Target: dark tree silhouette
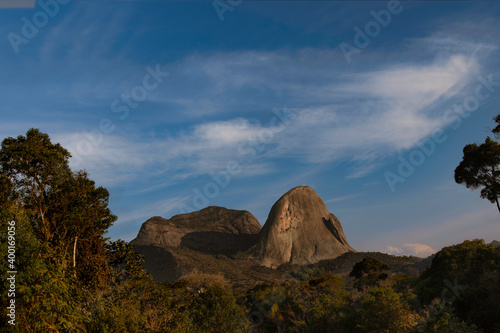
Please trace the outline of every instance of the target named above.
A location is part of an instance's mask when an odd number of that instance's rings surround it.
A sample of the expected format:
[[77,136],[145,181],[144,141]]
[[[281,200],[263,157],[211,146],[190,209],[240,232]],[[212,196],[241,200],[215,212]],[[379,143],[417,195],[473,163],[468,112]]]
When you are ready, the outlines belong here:
[[455,170],[455,181],[459,184],[464,184],[468,188],[474,189],[481,188],[481,197],[487,199],[491,202],[496,204],[500,213],[499,195],[500,197],[500,172],[499,168],[500,160],[500,145],[494,140],[488,137],[484,143],[478,146],[477,144],[469,144],[464,147],[463,152],[463,159]]
[[493,119],[497,124],[497,125],[492,131],[498,139],[500,136],[500,114],[493,118]]
[[362,277],[366,274],[377,273],[386,270],[390,270],[390,267],[383,263],[377,260],[370,257],[365,257],[362,261],[355,264],[349,276],[353,276],[358,279]]

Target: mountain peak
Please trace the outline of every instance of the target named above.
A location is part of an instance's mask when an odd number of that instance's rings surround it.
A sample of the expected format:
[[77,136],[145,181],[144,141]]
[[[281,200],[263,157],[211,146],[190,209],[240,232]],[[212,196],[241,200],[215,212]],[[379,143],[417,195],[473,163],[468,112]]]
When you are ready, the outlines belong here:
[[258,257],[266,267],[276,267],[284,263],[303,264],[312,263],[325,259],[332,259],[346,252],[355,252],[348,244],[339,221],[336,216],[330,213],[320,196],[310,186],[300,186],[292,189],[283,195],[273,206],[266,222],[259,234],[257,245],[252,248],[250,252]]

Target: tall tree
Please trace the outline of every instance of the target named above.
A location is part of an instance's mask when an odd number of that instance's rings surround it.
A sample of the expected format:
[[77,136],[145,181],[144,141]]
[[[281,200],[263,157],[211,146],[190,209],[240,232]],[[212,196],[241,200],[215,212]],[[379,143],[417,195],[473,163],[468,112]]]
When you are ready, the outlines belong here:
[[49,136],[36,129],[30,129],[25,136],[3,140],[0,152],[0,200],[13,202],[27,211],[33,230],[42,244],[48,246],[57,256],[56,261],[70,263],[82,285],[91,288],[96,288],[107,283],[110,273],[106,258],[104,245],[105,241],[104,234],[116,219],[108,207],[109,192],[104,188],[95,186],[94,181],[90,180],[85,172],[71,172],[68,162],[70,153],[60,145],[51,143]]
[[71,173],[68,163],[70,153],[59,144],[52,144],[47,134],[42,133],[37,129],[30,129],[25,136],[14,138],[10,137],[3,140],[0,152],[0,174],[9,178],[13,185],[13,189],[21,205],[31,212],[33,228],[44,241],[50,241],[53,235],[50,225],[50,221],[46,218],[50,197],[52,193],[56,192],[63,179]]
[[477,144],[469,144],[464,147],[463,152],[463,159],[455,170],[455,181],[459,184],[464,184],[468,188],[474,189],[481,188],[481,197],[487,199],[491,202],[496,204],[500,213],[499,195],[500,197],[500,145],[495,141],[488,137],[484,143],[478,146]]
[[81,171],[69,175],[59,186],[58,191],[52,195],[47,212],[47,218],[52,222],[54,235],[52,242],[64,250],[65,255],[69,257],[72,266],[77,268],[79,280],[86,284],[101,285],[107,281],[109,271],[106,259],[104,244],[105,240],[104,235],[116,219],[108,207],[109,192],[103,187],[95,187],[95,182],[89,179],[86,172]]

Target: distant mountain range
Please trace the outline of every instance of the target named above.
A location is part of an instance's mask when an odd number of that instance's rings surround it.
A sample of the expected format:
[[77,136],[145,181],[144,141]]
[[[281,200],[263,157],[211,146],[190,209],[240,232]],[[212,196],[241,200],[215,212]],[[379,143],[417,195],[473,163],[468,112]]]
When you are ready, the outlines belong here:
[[250,212],[212,206],[193,213],[177,215],[169,219],[153,217],[143,223],[137,237],[132,242],[136,251],[145,257],[145,269],[158,281],[175,281],[184,276],[194,273],[222,274],[237,288],[260,282],[280,281],[286,278],[306,278],[311,272],[325,270],[339,274],[349,273],[355,263],[368,256],[373,257],[387,264],[396,272],[403,274],[418,275],[430,262],[431,258],[400,257],[379,253],[357,253],[348,243],[339,220],[336,216],[330,213],[320,196],[310,187],[300,186],[285,193],[273,206],[263,227]]

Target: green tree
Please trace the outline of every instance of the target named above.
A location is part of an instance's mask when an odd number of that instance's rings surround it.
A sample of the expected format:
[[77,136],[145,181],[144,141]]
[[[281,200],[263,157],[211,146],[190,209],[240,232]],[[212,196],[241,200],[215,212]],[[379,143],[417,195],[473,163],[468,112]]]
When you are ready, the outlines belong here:
[[390,287],[372,287],[363,297],[357,321],[357,325],[353,332],[407,332],[417,324],[417,317],[410,309],[409,305],[402,294],[396,292]]
[[107,259],[113,271],[114,280],[118,282],[132,278],[146,278],[151,279],[151,277],[144,268],[142,264],[145,262],[144,257],[138,253],[134,251],[134,246],[130,243],[125,242],[124,240],[119,239],[112,242],[107,242],[105,246]]
[[459,319],[471,322],[486,332],[493,332],[500,327],[500,248],[485,244],[483,240],[474,240],[472,241],[464,241],[463,243],[444,248],[435,255],[429,268],[425,270],[416,282],[415,290],[420,300],[425,304],[429,304],[433,299],[438,298],[452,304]]
[[474,324],[468,324],[460,320],[453,311],[453,307],[439,299],[435,299],[424,311],[420,326],[416,329],[415,333],[477,333],[479,332],[477,328]]
[[66,177],[71,173],[68,164],[70,153],[59,144],[52,144],[48,135],[41,132],[37,129],[30,129],[25,136],[14,138],[10,137],[3,140],[0,152],[0,174],[9,178],[13,185],[12,189],[21,204],[31,213],[34,230],[43,241],[50,241],[54,235],[51,221],[47,219],[46,215],[49,207],[48,203],[52,194],[57,192],[59,186]]
[[380,284],[380,282],[387,279],[389,275],[385,271],[390,270],[390,267],[383,263],[377,260],[370,257],[365,257],[362,261],[355,264],[350,274],[351,278],[353,276],[358,280],[354,283],[354,287],[361,291],[366,288],[375,286]]
[[350,276],[353,276],[358,279],[364,276],[372,273],[379,272],[386,270],[390,270],[389,266],[377,260],[370,257],[365,257],[362,261],[355,264],[351,272],[350,271]]
[[[7,253],[7,221],[15,221],[15,265],[17,272],[15,276],[16,285],[15,296],[16,309],[15,326],[16,332],[44,332],[60,330],[77,330],[82,327],[82,322],[78,312],[78,298],[76,284],[73,274],[68,274],[73,269],[66,260],[60,260],[60,256],[38,239],[31,224],[27,212],[21,207],[13,205],[9,207],[0,207],[0,253]],[[12,326],[7,323],[6,307],[2,307],[0,319],[0,332],[12,332]],[[1,290],[6,290],[9,275],[7,265],[0,265]],[[7,292],[2,292],[0,296],[0,304],[8,304]]]
[[481,197],[487,199],[491,202],[496,204],[497,208],[500,213],[500,205],[499,201],[500,191],[500,171],[499,167],[500,161],[500,145],[495,141],[488,137],[483,144],[479,145],[475,144],[469,144],[464,147],[462,160],[455,170],[454,176],[456,183],[463,184],[468,188],[474,189],[481,188]]
[[0,174],[0,207],[4,207],[8,206],[12,204],[12,196],[13,192],[12,191],[13,185],[9,178],[6,176],[2,174]]
[[500,134],[500,114],[499,114],[492,119],[497,123],[497,125],[492,131],[495,135],[498,139],[498,137]]
[[345,290],[343,290],[333,293],[320,293],[313,299],[313,306],[308,316],[308,327],[310,332],[334,332],[338,333],[345,332],[352,332],[356,324],[355,315],[356,315],[351,305],[351,298],[349,292]]
[[46,216],[53,224],[52,228],[54,235],[51,242],[64,251],[64,255],[68,257],[73,267],[77,269],[79,281],[84,285],[94,288],[104,285],[108,282],[109,270],[104,246],[105,242],[104,234],[116,219],[108,207],[109,192],[104,187],[96,187],[94,181],[90,180],[85,172],[70,173],[60,184],[57,192],[53,193],[50,200]]
[[109,192],[101,187],[96,187],[94,181],[90,180],[85,172],[71,172],[68,162],[70,153],[60,145],[51,143],[49,136],[36,129],[30,129],[25,136],[20,136],[3,140],[0,152],[0,199],[11,202],[25,209],[28,214],[34,233],[41,242],[57,254],[59,262],[65,261],[76,268],[75,274],[80,284],[91,289],[101,287],[107,284],[109,275],[109,268],[106,260],[104,246],[105,241],[104,234],[116,219],[108,207]]
[[242,308],[236,304],[234,297],[231,292],[216,284],[211,284],[191,295],[191,303],[189,307],[189,315],[192,319],[199,332],[245,332],[248,323],[246,319],[245,314]]

